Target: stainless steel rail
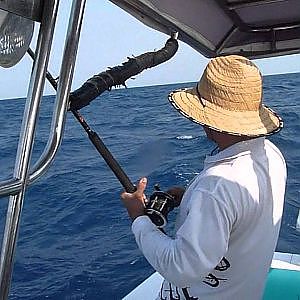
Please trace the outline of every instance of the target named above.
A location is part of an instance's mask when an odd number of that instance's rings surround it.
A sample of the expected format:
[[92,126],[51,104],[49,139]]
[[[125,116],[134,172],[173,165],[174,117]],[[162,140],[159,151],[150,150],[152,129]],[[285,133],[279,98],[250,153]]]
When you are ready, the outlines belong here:
[[75,63],[75,60],[80,33],[81,26],[84,10],[86,0],[77,0],[75,4],[72,8],[72,10],[69,27],[69,32],[73,32],[73,35],[69,34],[67,38],[58,84],[55,110],[53,115],[50,136],[44,151],[40,158],[34,166],[29,178],[31,183],[45,173],[49,167],[61,143],[68,105],[68,101],[72,80]]
[[38,41],[36,56],[30,82],[22,126],[22,130],[19,142],[14,174],[14,178],[8,180],[4,182],[0,183],[0,196],[6,195],[10,195],[1,253],[0,270],[0,277],[1,281],[0,290],[0,299],[7,299],[9,291],[10,284],[13,265],[13,260],[24,197],[24,193],[27,185],[34,180],[40,177],[47,170],[55,155],[61,142],[66,116],[68,101],[68,97],[72,81],[81,27],[86,0],[74,0],[72,6],[69,22],[63,58],[61,68],[55,106],[53,114],[51,130],[47,145],[42,155],[34,167],[34,171],[30,176],[29,169],[37,119],[45,81],[45,77],[54,30],[59,0],[45,1]]
[[8,206],[2,246],[0,266],[0,276],[1,280],[0,287],[0,299],[6,299],[8,295],[10,284],[13,265],[13,261],[20,220],[27,180],[28,171],[30,162],[39,107],[45,82],[45,78],[49,57],[56,18],[58,7],[58,0],[46,1],[43,10],[43,17],[40,28],[37,47],[38,51],[37,59],[34,63],[30,81],[22,125],[21,133],[20,137],[15,165],[14,177],[20,180],[21,185],[20,189],[16,195],[10,196]]
[[15,179],[17,178],[14,178],[10,179],[0,182],[0,197],[8,195],[12,195],[15,194],[20,191],[22,184],[21,180]]

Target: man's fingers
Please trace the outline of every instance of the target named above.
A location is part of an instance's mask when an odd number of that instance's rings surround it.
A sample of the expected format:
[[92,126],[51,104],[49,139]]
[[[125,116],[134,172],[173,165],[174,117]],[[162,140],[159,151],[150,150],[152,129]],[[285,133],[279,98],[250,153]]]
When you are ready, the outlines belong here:
[[129,199],[133,198],[133,194],[125,192],[124,191],[121,195],[121,198],[125,200],[125,199]]
[[147,178],[143,177],[145,178],[141,178],[137,186],[137,192],[140,194],[144,194],[144,190],[146,189],[147,182]]
[[135,192],[133,193],[124,192],[121,194],[121,198],[124,200],[128,200],[135,199],[143,200],[144,202],[145,198],[144,191],[145,191],[147,183],[147,178],[143,177],[145,178],[141,178],[137,185],[137,188]]

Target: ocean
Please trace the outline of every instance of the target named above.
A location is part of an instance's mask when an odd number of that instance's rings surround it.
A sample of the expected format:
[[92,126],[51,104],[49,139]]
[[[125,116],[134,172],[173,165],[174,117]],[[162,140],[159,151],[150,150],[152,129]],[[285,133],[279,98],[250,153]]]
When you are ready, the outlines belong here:
[[[120,299],[127,294],[154,271],[137,248],[130,227],[131,223],[120,200],[120,194],[123,189],[118,181],[94,148],[81,127],[70,113],[67,118],[63,141],[56,158],[46,174],[28,188],[25,198],[21,221],[9,299],[13,300],[46,299],[50,300],[69,299],[100,299],[104,300]],[[171,186],[178,185],[186,186],[192,178],[201,171],[205,155],[212,151],[212,146],[206,139],[201,127],[184,118],[168,104],[167,96],[170,91],[184,87],[192,86],[196,83],[177,84],[112,90],[104,93],[81,111],[93,130],[97,132],[133,182],[145,175],[148,179],[147,195],[151,194],[156,183],[164,190]],[[276,251],[300,253],[300,232],[296,225],[300,203],[300,73],[292,74],[265,76],[264,81],[264,101],[281,115],[285,123],[282,131],[270,138],[281,150],[286,159],[288,168],[288,178],[284,214]],[[5,180],[12,176],[25,99],[0,101],[0,171],[0,180]],[[47,143],[49,133],[54,100],[55,96],[45,96],[42,102],[32,160],[32,164],[37,161]],[[0,204],[0,227],[3,232],[8,198],[2,198]],[[176,210],[170,214],[167,232],[172,232]]]

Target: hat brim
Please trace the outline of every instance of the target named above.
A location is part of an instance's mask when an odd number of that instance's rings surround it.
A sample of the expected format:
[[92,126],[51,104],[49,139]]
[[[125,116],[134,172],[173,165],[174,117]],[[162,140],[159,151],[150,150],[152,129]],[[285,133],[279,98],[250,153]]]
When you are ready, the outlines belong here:
[[221,107],[202,98],[200,100],[196,88],[188,88],[174,91],[169,94],[169,100],[176,110],[180,112],[184,116],[194,122],[203,125],[205,125],[215,130],[228,133],[234,135],[252,136],[255,137],[269,135],[279,131],[283,126],[283,121],[274,111],[267,107],[262,105],[258,111],[238,111],[226,110]]

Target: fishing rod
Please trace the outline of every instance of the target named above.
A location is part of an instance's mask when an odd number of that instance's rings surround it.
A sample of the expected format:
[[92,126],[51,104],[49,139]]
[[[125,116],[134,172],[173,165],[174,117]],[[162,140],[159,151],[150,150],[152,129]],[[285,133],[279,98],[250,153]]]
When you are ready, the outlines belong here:
[[[70,93],[69,98],[69,109],[85,131],[98,152],[103,158],[127,192],[132,193],[136,191],[136,187],[132,182],[96,132],[92,130],[84,118],[78,110],[90,104],[90,102],[107,90],[110,91],[113,86],[125,85],[126,80],[140,73],[145,69],[153,67],[170,59],[176,53],[178,46],[177,36],[173,35],[162,49],[152,52],[148,52],[133,58],[128,58],[128,61],[119,66],[114,67],[98,74],[89,79],[78,89]],[[146,204],[146,213],[157,227],[161,228],[165,226],[167,222],[167,216],[170,211],[174,209],[174,198],[170,195],[160,190],[158,186],[155,186],[155,191],[150,197]],[[46,78],[57,92],[57,84],[58,78],[54,78],[49,71],[46,71]],[[29,48],[27,52],[34,61],[36,54]]]
[[[103,158],[119,180],[126,191],[132,193],[137,189],[134,185],[130,180],[126,174],[105,145],[102,140],[96,132],[92,130],[82,115],[75,109],[69,109],[72,113],[86,132],[89,138],[99,153]],[[46,77],[54,89],[57,92],[57,84],[58,78],[54,78],[48,70],[46,73]],[[30,58],[35,59],[35,54],[30,47],[27,52],[32,57]]]
[[70,110],[78,110],[90,104],[91,101],[95,99],[106,90],[110,91],[113,86],[126,86],[125,81],[140,73],[144,70],[158,65],[165,62],[175,55],[178,49],[177,33],[174,33],[166,42],[165,46],[159,50],[145,53],[135,57],[128,57],[128,61],[122,64],[109,69],[94,76],[88,79],[81,87],[70,93]]

